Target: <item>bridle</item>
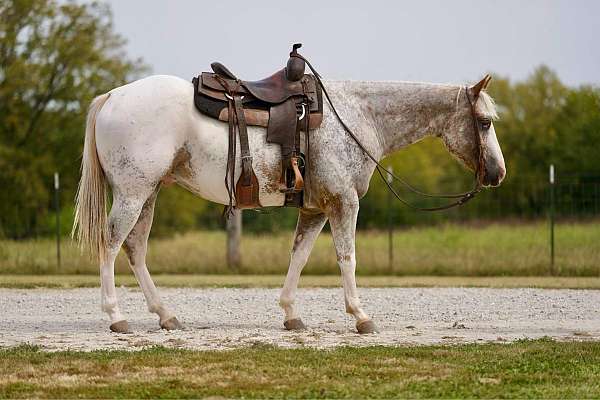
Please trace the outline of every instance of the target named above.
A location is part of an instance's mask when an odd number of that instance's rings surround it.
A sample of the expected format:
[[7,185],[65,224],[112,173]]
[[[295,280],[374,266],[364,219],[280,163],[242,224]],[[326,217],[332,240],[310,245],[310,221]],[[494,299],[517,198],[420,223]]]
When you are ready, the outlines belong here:
[[[323,92],[336,118],[344,129],[355,142],[364,154],[374,162],[378,173],[392,194],[401,202],[410,208],[421,211],[440,211],[463,205],[472,199],[478,193],[484,188],[482,182],[485,171],[485,152],[484,143],[475,108],[475,102],[469,93],[468,87],[465,87],[465,91],[470,108],[476,142],[478,146],[478,164],[475,173],[475,182],[473,187],[470,191],[456,194],[431,194],[423,192],[419,190],[383,166],[365,147],[354,133],[346,124],[342,119],[334,105],[321,79],[321,77],[308,60],[298,53],[291,53],[290,56],[297,57],[305,61],[313,73]],[[456,199],[455,201],[438,207],[419,207],[403,199],[393,187],[391,183],[384,177],[386,175],[399,182],[411,191],[423,197],[431,198],[452,199]]]

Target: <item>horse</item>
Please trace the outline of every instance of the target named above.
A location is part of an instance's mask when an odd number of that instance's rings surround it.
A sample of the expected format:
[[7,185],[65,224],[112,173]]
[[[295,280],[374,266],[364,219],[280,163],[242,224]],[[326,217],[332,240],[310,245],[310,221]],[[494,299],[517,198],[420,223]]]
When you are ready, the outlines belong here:
[[[109,316],[111,332],[129,332],[129,326],[119,307],[114,278],[114,262],[121,247],[125,250],[132,270],[145,297],[149,311],[158,315],[160,327],[167,330],[180,329],[182,325],[170,308],[163,303],[146,265],[146,254],[156,198],[162,185],[172,181],[202,198],[224,205],[230,204],[224,179],[226,170],[228,142],[227,124],[201,114],[194,108],[192,83],[177,77],[157,74],[114,89],[95,98],[88,109],[79,188],[77,192],[73,234],[82,246],[90,249],[100,264],[101,290],[101,308]],[[411,82],[327,81],[323,82],[340,117],[356,137],[349,135],[329,104],[324,104],[322,125],[310,133],[305,202],[299,212],[287,275],[279,300],[284,316],[284,329],[295,330],[306,328],[294,306],[299,278],[315,242],[325,223],[329,221],[342,278],[346,313],[354,315],[358,333],[377,333],[377,326],[361,305],[356,284],[355,232],[360,200],[367,192],[370,180],[377,166],[375,162],[428,136],[440,137],[449,152],[468,169],[475,171],[480,186],[498,186],[506,175],[506,168],[493,123],[497,116],[495,104],[485,90],[489,80],[488,76],[473,86]],[[283,206],[285,196],[277,190],[281,166],[280,146],[266,142],[266,129],[259,127],[248,127],[249,140],[260,188],[260,202],[263,207]],[[108,185],[112,193],[112,205],[107,216]],[[241,161],[238,154],[235,180],[239,177]]]

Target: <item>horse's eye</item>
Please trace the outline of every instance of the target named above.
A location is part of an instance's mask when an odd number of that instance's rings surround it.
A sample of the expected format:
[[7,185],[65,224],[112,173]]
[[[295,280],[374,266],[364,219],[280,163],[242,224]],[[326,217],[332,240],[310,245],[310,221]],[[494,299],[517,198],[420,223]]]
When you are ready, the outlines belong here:
[[484,119],[480,119],[481,128],[484,130],[488,130],[491,126],[491,120],[486,118]]

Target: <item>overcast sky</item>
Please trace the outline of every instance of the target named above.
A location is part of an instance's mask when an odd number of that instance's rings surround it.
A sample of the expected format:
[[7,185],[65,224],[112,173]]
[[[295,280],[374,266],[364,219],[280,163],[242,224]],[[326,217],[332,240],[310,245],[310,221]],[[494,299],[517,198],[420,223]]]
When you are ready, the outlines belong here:
[[302,52],[325,78],[363,80],[408,80],[438,82],[460,82],[475,81],[486,72],[492,72],[518,80],[524,78],[540,64],[545,64],[557,72],[565,83],[573,85],[584,83],[600,84],[600,1],[591,0],[551,1],[530,0],[512,1],[452,1],[300,0],[239,1],[217,0],[110,0],[113,9],[116,30],[126,38],[130,55],[143,58],[156,74],[173,74],[187,79],[208,68],[211,61],[219,60],[231,68],[237,75],[247,79],[262,78],[285,64],[292,42],[303,42]]

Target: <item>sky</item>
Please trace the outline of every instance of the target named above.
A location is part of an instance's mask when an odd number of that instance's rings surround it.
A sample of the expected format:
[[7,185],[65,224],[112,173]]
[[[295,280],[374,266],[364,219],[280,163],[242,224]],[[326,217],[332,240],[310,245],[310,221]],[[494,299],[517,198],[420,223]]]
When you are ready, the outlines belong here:
[[108,0],[114,12],[115,30],[128,40],[127,49],[130,56],[143,58],[155,74],[170,74],[188,79],[209,68],[211,61],[221,61],[240,77],[247,80],[260,79],[283,67],[293,42],[303,42],[302,53],[326,79],[397,80],[458,83],[474,82],[488,72],[515,80],[525,79],[539,64],[545,64],[558,73],[561,80],[569,85],[600,84],[600,1],[590,0],[555,1],[551,0],[478,0],[425,0],[417,1],[343,0],[262,1],[214,0]]

